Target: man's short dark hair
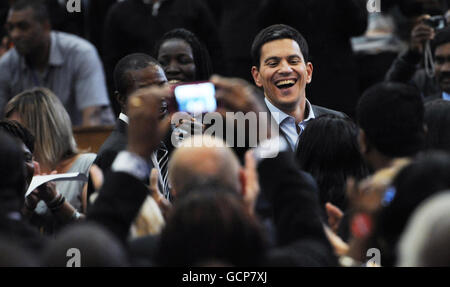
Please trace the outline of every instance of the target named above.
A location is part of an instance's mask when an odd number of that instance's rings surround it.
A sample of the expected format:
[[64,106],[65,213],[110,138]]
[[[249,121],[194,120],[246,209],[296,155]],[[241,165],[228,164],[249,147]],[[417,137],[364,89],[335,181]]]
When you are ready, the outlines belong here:
[[34,153],[34,148],[35,138],[31,133],[31,132],[16,121],[13,121],[5,119],[0,121],[0,130],[22,141],[32,154]]
[[436,36],[435,37],[432,42],[432,47],[433,55],[438,47],[445,44],[450,43],[450,26],[448,26],[443,29],[437,32]]
[[423,147],[425,135],[424,126],[424,105],[419,91],[412,86],[402,83],[384,82],[375,85],[364,92],[357,106],[357,121],[360,127],[365,133],[368,140],[378,151],[387,156],[394,157],[410,156],[415,154]]
[[436,99],[425,104],[425,113],[424,120],[427,126],[426,141],[426,149],[435,149],[442,150],[450,152],[450,102],[443,99]]
[[133,87],[134,81],[129,72],[143,69],[149,66],[157,66],[161,67],[158,61],[152,57],[146,54],[140,53],[135,53],[126,56],[119,61],[116,66],[114,70],[114,81],[117,92],[121,95],[126,96],[129,91],[129,89]]
[[277,24],[268,27],[260,31],[255,38],[252,45],[251,50],[251,54],[253,65],[259,68],[260,64],[261,49],[263,45],[269,42],[282,39],[291,39],[297,42],[303,55],[305,62],[308,62],[309,50],[307,42],[303,36],[294,28],[290,26],[282,24]]
[[30,8],[33,10],[34,18],[37,21],[42,23],[46,21],[49,21],[49,14],[45,1],[41,0],[18,0],[11,5],[11,10],[18,11]]

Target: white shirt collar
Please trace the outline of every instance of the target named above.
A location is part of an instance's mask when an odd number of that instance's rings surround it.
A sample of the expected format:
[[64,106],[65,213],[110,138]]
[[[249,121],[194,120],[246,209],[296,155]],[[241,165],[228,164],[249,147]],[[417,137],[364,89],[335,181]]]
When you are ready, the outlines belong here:
[[129,120],[128,116],[123,113],[120,113],[119,115],[119,119],[123,121],[127,124],[129,124]]
[[[279,126],[287,117],[289,117],[293,118],[293,117],[285,113],[275,106],[265,97],[265,102],[271,114]],[[314,112],[310,103],[307,99],[305,99],[306,101],[305,106],[305,110],[309,110],[308,117],[301,122],[305,122],[315,118]]]

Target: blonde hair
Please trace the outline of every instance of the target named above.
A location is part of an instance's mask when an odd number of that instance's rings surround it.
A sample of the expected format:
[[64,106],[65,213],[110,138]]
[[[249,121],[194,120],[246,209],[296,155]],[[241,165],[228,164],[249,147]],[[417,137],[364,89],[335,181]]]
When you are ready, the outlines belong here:
[[77,146],[73,136],[71,120],[68,114],[61,102],[51,90],[44,88],[34,88],[25,91],[15,96],[7,103],[5,111],[6,117],[11,117],[15,112],[20,119],[20,122],[34,134],[36,140],[35,145],[35,156],[38,162],[54,170],[60,161],[78,153]]

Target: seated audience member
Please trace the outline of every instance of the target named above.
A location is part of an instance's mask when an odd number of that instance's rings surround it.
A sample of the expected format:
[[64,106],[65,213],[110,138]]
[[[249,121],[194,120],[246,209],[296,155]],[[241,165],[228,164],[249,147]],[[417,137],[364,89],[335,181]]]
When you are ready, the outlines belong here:
[[319,197],[321,208],[325,209],[325,204],[330,203],[344,211],[347,209],[347,200],[345,192],[345,185],[348,177],[352,177],[358,180],[362,179],[368,175],[368,170],[362,156],[359,151],[357,139],[358,130],[356,125],[348,119],[345,119],[330,115],[326,115],[315,119],[310,122],[303,133],[297,149],[297,160],[301,168],[312,175],[317,182],[320,190]]
[[[450,26],[436,32],[431,26],[422,22],[413,29],[411,36],[411,43],[408,50],[397,58],[392,65],[386,76],[386,80],[412,84],[420,90],[422,98],[427,101],[438,99],[450,100],[450,69],[448,64],[450,53]],[[426,51],[424,43],[430,42],[432,60],[429,58],[430,64],[434,66],[434,71],[431,69],[428,75],[426,69],[419,66],[419,62],[424,61],[424,51]]]
[[[121,112],[116,122],[116,126],[111,134],[99,149],[95,164],[99,166],[105,173],[109,171],[114,160],[119,152],[126,149],[127,143],[127,133],[129,121],[127,111],[127,101],[130,94],[141,88],[152,86],[160,86],[166,83],[167,79],[161,66],[155,59],[145,54],[137,53],[126,56],[118,62],[114,71],[114,79],[116,90],[116,96],[121,108]],[[166,163],[168,159],[167,149],[165,143],[161,142],[160,149],[153,155],[149,159],[151,158],[152,168],[158,169],[160,175],[159,179],[160,189],[167,197],[168,193],[167,181],[162,178],[167,178],[167,168]]]
[[35,171],[35,163],[33,160],[34,149],[35,143],[35,137],[25,128],[21,124],[16,121],[4,120],[0,120],[0,130],[19,141],[20,145],[23,150],[25,158],[26,170],[26,189],[30,184]]
[[41,1],[23,0],[17,0],[11,7],[6,26],[14,48],[9,50],[0,60],[0,109],[3,110],[7,101],[20,92],[35,87],[42,86],[51,89],[60,99],[70,116],[73,125],[99,125],[112,123],[113,116],[109,105],[102,65],[96,50],[89,42],[75,36],[61,32],[56,32],[51,30],[48,13],[45,5]]
[[379,247],[382,255],[382,266],[394,266],[397,261],[396,254],[400,237],[413,213],[421,203],[431,196],[439,192],[450,188],[450,178],[447,173],[450,169],[450,155],[440,152],[432,152],[420,155],[410,164],[402,169],[395,178],[392,185],[393,197],[389,203],[389,198],[385,198],[384,205],[380,210],[378,215],[375,220],[376,224],[373,236],[373,244]]
[[[59,233],[51,244],[47,246],[43,253],[43,265],[49,267],[125,267],[129,265],[127,255],[121,243],[109,232],[100,225],[91,223],[83,223],[67,227]],[[79,258],[79,265],[77,265],[76,260],[71,261],[71,258],[75,259],[78,254]],[[74,253],[69,253],[72,249]]]
[[313,65],[309,60],[309,51],[307,42],[299,32],[290,26],[278,24],[270,26],[260,31],[253,41],[251,52],[253,62],[252,73],[255,84],[264,90],[265,102],[270,112],[280,128],[280,132],[284,134],[287,139],[292,151],[296,150],[299,136],[302,132],[310,120],[324,114],[333,114],[344,117],[342,113],[326,109],[322,107],[311,105],[306,96],[306,86],[313,80]]
[[405,229],[399,241],[397,255],[398,260],[396,265],[402,267],[450,267],[450,249],[448,245],[450,238],[450,192],[447,190],[432,196],[419,205],[411,216]]
[[436,149],[445,151],[450,152],[450,102],[440,99],[425,103],[425,115],[424,119],[427,126],[427,130],[425,144],[427,149]]
[[[19,141],[25,155],[26,179],[26,188],[27,190],[35,171],[39,174],[39,164],[33,160],[35,138],[29,131],[16,121],[2,120],[0,123],[0,129],[14,138]],[[22,210],[22,214],[27,218],[33,216],[33,209],[29,206],[42,199],[45,201],[49,202],[54,199],[55,187],[54,183],[49,182],[44,186],[34,191],[26,197]],[[52,214],[62,222],[73,221],[73,213],[77,211],[67,202],[63,202],[65,203],[57,210]]]
[[384,168],[389,167],[393,159],[413,156],[423,148],[425,136],[424,117],[424,107],[418,90],[406,84],[398,83],[384,82],[375,85],[365,91],[358,103],[357,110],[357,123],[360,129],[359,134],[359,142],[360,150],[364,157],[372,168],[377,171]]
[[[37,88],[23,92],[11,99],[6,105],[5,114],[10,120],[16,120],[22,124],[34,134],[36,139],[34,156],[40,167],[40,172],[48,175],[52,172],[61,173],[79,172],[88,175],[91,166],[95,158],[95,154],[89,153],[80,153],[77,149],[75,140],[73,136],[70,118],[59,99],[50,91],[44,88]],[[47,198],[39,198],[45,200],[38,202],[29,200],[28,208],[35,211],[32,221],[37,220],[37,224],[43,227],[46,231],[51,233],[58,227],[59,223],[51,214],[64,206],[64,200],[71,204],[75,210],[72,214],[75,220],[80,217],[80,212],[85,212],[86,200],[85,184],[81,181],[61,181],[55,183],[56,189],[52,190]]]
[[20,147],[19,141],[0,131],[0,223],[0,233],[3,238],[10,242],[14,242],[27,249],[34,252],[39,252],[44,246],[45,242],[36,229],[29,225],[27,221],[22,217],[21,213],[24,203],[24,199],[27,185],[26,178],[26,163],[23,148]]
[[163,35],[163,36],[156,45],[155,54],[159,62],[163,68],[166,76],[169,83],[204,81],[209,80],[212,73],[212,63],[208,51],[193,33],[185,29],[174,29]]

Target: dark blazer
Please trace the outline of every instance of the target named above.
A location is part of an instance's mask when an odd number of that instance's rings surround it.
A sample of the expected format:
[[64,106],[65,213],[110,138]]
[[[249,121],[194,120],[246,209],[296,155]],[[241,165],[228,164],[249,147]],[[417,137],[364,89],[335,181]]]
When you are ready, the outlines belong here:
[[334,115],[338,117],[347,118],[349,117],[345,114],[341,112],[326,108],[320,106],[312,105],[312,107],[314,114],[316,118],[320,116],[327,115]]
[[137,215],[149,192],[147,187],[138,179],[126,173],[120,172],[111,172],[106,174],[104,183],[100,191],[98,197],[92,206],[87,216],[87,220],[91,220],[103,225],[110,231],[120,240],[125,244],[132,222]]
[[[315,105],[311,105],[315,116],[315,118],[325,115],[332,115],[343,118],[347,118],[349,117],[345,114],[341,112],[333,110],[319,106]],[[279,134],[284,137],[286,138],[287,137],[283,131],[281,130],[283,129],[279,129]]]
[[97,156],[94,162],[97,165],[105,172],[110,170],[110,168],[115,158],[119,152],[126,149],[127,143],[127,124],[123,121],[121,119],[117,119],[117,121],[114,130],[100,148],[97,154]]

